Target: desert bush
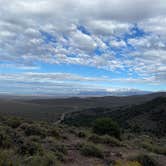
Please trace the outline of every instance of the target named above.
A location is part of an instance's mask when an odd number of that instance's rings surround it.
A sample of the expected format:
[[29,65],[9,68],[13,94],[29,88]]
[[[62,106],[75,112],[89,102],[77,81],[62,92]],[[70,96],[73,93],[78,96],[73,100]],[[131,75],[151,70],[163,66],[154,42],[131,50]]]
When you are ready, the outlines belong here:
[[92,135],[88,137],[88,140],[94,143],[103,143],[102,137],[98,135],[94,134],[92,134]]
[[47,150],[52,151],[57,158],[58,160],[63,161],[64,161],[65,157],[66,154],[67,156],[67,150],[64,144],[59,143],[52,137],[46,137],[43,141],[43,142],[45,149],[49,149]]
[[81,138],[85,138],[86,137],[86,133],[82,131],[81,131],[77,133],[77,136]]
[[87,139],[90,141],[94,143],[107,144],[108,144],[112,146],[123,146],[123,144],[117,139],[113,137],[107,135],[101,136],[94,134],[92,135]]
[[50,136],[48,136],[46,137],[42,140],[43,145],[44,144],[54,144],[56,142],[54,138]]
[[56,157],[53,153],[49,152],[45,153],[43,156],[37,155],[32,156],[25,161],[24,162],[26,166],[59,166],[59,162],[58,162]]
[[55,127],[48,130],[48,136],[49,136],[59,139],[61,137],[60,134],[60,129]]
[[1,150],[0,153],[0,166],[19,166],[20,161],[19,160],[17,156],[15,156],[14,152],[11,150]]
[[61,161],[65,161],[66,156],[65,155],[64,153],[56,151],[55,153],[54,153],[57,159],[57,160]]
[[30,155],[31,156],[36,154],[43,153],[43,149],[42,149],[41,145],[35,142],[34,142],[27,140],[29,141],[25,141],[22,145],[21,143],[18,147],[18,153],[22,155]]
[[51,144],[50,150],[54,151],[55,152],[59,152],[65,154],[67,154],[67,150],[65,146],[63,144],[53,143],[55,144]]
[[142,154],[138,155],[135,159],[139,162],[140,162],[142,166],[159,166],[158,162],[151,156],[146,154]]
[[164,147],[156,146],[154,150],[155,153],[159,154],[166,155],[166,147]]
[[71,126],[73,127],[68,128],[68,132],[72,134],[76,134],[75,135],[77,134],[76,129],[76,127],[75,127]]
[[134,126],[130,126],[131,130],[131,132],[138,133],[142,132],[141,131],[141,127],[137,124],[132,125]]
[[41,143],[41,139],[40,136],[34,135],[33,135],[29,137],[29,140],[33,142],[36,142]]
[[8,148],[12,146],[13,142],[13,141],[8,132],[7,133],[8,129],[6,128],[1,126],[0,129],[0,147],[3,148]]
[[14,117],[10,118],[8,118],[5,123],[9,126],[13,128],[16,128],[20,126],[22,122],[22,120],[18,118]]
[[94,144],[90,143],[86,143],[81,145],[80,146],[80,151],[82,155],[87,156],[94,157],[103,158],[103,152],[100,147]]
[[42,144],[43,142],[44,147],[54,152],[60,152],[64,154],[67,154],[67,150],[64,144],[59,143],[61,142],[57,142],[57,140],[56,140],[52,137],[47,137],[43,140]]
[[166,155],[166,147],[164,146],[160,147],[162,146],[157,145],[147,142],[143,142],[142,145],[142,147],[149,151],[159,154],[161,154]]
[[117,161],[116,162],[115,166],[141,166],[141,164],[137,161],[119,161],[121,160]]
[[20,129],[25,130],[29,125],[29,123],[25,122],[26,123],[22,123],[19,127]]
[[150,142],[145,141],[143,142],[142,142],[141,146],[149,151],[153,151],[154,149],[153,143],[152,145]]
[[113,136],[119,139],[120,137],[120,129],[117,123],[111,120],[113,119],[109,118],[99,118],[101,119],[97,119],[94,124],[93,127],[93,132],[99,135],[108,135]]
[[26,136],[30,136],[35,135],[43,137],[47,136],[45,135],[47,134],[45,129],[37,124],[33,124],[23,123],[24,124],[20,125],[20,128],[24,130]]

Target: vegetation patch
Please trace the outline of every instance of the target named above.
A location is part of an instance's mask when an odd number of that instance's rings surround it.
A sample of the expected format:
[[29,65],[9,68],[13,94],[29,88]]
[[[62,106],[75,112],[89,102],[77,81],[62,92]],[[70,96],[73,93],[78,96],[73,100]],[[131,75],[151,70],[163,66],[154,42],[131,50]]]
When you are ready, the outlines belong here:
[[35,156],[30,157],[24,161],[24,164],[28,166],[38,166],[36,165],[43,166],[59,166],[60,164],[56,157],[53,153],[48,152],[46,153],[42,156],[38,155],[33,155]]
[[101,118],[97,119],[94,123],[93,128],[93,132],[99,135],[108,135],[113,136],[119,139],[120,139],[120,128],[116,122],[115,122],[110,118]]
[[142,147],[149,151],[159,154],[161,154],[166,155],[166,149],[165,145],[161,145],[163,146],[159,145],[161,146],[151,143],[147,142],[143,142],[142,145]]
[[141,154],[137,156],[136,156],[135,160],[136,160],[141,163],[142,166],[160,166],[158,162],[155,160],[153,156],[145,154]]
[[116,162],[115,166],[143,166],[137,161],[123,161],[120,160],[116,161]]
[[81,154],[85,156],[94,157],[103,158],[104,154],[103,156],[103,153],[102,149],[98,146],[94,144],[90,143],[84,143],[86,144],[81,144],[80,146],[80,150]]
[[88,140],[94,143],[107,144],[113,146],[123,146],[122,142],[115,138],[108,135],[100,136],[95,134],[91,134],[93,135],[89,136]]

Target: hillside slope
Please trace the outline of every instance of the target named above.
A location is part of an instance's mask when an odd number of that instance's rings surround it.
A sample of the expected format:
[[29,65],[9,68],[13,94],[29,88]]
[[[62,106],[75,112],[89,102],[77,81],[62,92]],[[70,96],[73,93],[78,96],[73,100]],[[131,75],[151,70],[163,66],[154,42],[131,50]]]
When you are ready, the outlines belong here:
[[166,97],[159,97],[147,102],[146,102],[142,104],[123,107],[121,107],[117,109],[112,109],[101,107],[84,110],[85,111],[76,112],[67,115],[64,122],[68,124],[70,124],[80,126],[90,126],[93,124],[94,120],[100,117],[110,117],[121,125],[121,127],[125,129],[129,129],[139,131],[149,132],[154,133],[158,135],[162,135],[166,134]]
[[143,102],[152,100],[153,99],[160,96],[165,96],[166,98],[166,93],[162,92],[164,93],[154,93],[146,95],[131,96],[125,97],[116,97],[112,96],[102,97],[76,98],[78,97],[68,98],[64,99],[64,98],[59,99],[49,98],[46,99],[38,97],[13,97],[7,96],[5,97],[1,96],[0,99],[0,113],[10,115],[18,116],[23,117],[28,119],[41,120],[51,121],[53,122],[57,121],[63,113],[74,112],[75,112],[98,107],[102,107],[111,109],[117,109],[117,107],[122,107],[130,105],[143,103]]

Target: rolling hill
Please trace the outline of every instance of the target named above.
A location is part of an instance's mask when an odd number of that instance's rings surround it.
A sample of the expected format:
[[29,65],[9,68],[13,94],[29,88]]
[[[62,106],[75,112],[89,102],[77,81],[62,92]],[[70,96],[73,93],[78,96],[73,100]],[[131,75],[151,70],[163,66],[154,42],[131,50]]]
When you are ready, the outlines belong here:
[[136,104],[140,104],[144,102],[149,101],[157,97],[164,96],[166,96],[166,93],[162,92],[164,93],[155,93],[144,95],[140,95],[121,97],[108,96],[104,97],[96,97],[80,98],[76,97],[68,98],[59,98],[61,99],[53,98],[31,97],[7,96],[3,97],[2,95],[0,98],[0,113],[10,115],[18,116],[23,117],[28,119],[41,120],[51,121],[53,122],[58,120],[62,113],[80,111],[92,108],[102,107],[112,109],[110,110],[115,109],[118,107],[122,107],[131,105]]
[[78,112],[73,112],[72,114],[68,114],[65,119],[65,123],[72,125],[81,126],[89,126],[93,125],[93,123],[97,118],[106,117],[110,117],[114,120],[118,122],[123,129],[127,129],[132,130],[136,132],[142,132],[140,131],[153,133],[157,135],[165,135],[166,133],[166,97],[158,97],[148,101],[147,101],[141,104],[129,105],[124,107],[114,108],[114,109],[103,107],[93,108]]

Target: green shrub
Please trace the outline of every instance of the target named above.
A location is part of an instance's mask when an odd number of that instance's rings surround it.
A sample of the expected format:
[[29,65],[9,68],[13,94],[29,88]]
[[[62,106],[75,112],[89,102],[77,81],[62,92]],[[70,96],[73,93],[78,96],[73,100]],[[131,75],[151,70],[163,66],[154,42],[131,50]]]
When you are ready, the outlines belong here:
[[52,150],[54,152],[59,152],[65,154],[67,154],[67,150],[65,146],[63,144],[53,143],[55,144],[51,144],[50,150]]
[[94,143],[107,144],[108,144],[112,146],[123,146],[123,144],[117,139],[113,137],[107,135],[101,136],[94,134],[92,135],[87,139],[90,141]]
[[10,118],[6,120],[6,124],[11,127],[14,128],[16,128],[20,126],[22,122],[21,119],[14,117],[12,118]]
[[81,138],[85,138],[86,137],[86,133],[82,131],[78,132],[77,136]]
[[0,166],[19,166],[20,161],[19,160],[17,156],[15,156],[14,152],[11,150],[1,150],[0,153]]
[[115,166],[141,166],[141,164],[137,161],[119,161],[121,160],[117,161],[116,162]]
[[143,142],[142,145],[142,147],[151,152],[155,152],[154,153],[166,155],[166,147],[164,146],[160,147],[162,146],[157,145],[147,142]]
[[108,144],[112,146],[123,146],[123,144],[117,139],[113,137],[106,135],[101,137],[103,138],[102,139],[104,144]]
[[36,154],[43,153],[43,149],[42,148],[38,143],[34,142],[27,140],[29,141],[26,141],[22,144],[18,146],[18,153],[22,155],[30,155],[31,156]]
[[154,146],[149,142],[145,141],[141,144],[143,148],[147,149],[147,150],[152,152],[154,150]]
[[67,150],[65,146],[66,145],[60,144],[62,143],[57,143],[57,141],[52,137],[47,137],[43,140],[44,146],[44,147],[48,149],[48,150],[53,152],[57,158],[58,160],[63,161],[64,161],[65,157],[66,153],[67,155]]
[[37,135],[43,137],[47,136],[46,135],[46,130],[42,127],[37,124],[33,124],[23,123],[24,124],[20,125],[20,128],[23,129],[27,137],[28,136]]
[[90,143],[86,143],[81,145],[80,146],[80,151],[82,155],[87,156],[94,157],[103,158],[103,152],[100,147],[94,144]]
[[59,166],[59,162],[58,162],[56,157],[53,153],[49,152],[46,153],[42,156],[38,155],[32,156],[25,161],[24,162],[26,166]]
[[55,153],[55,157],[56,155],[57,160],[61,161],[65,161],[65,154],[61,152],[56,151]]
[[151,156],[146,154],[140,154],[140,155],[136,157],[136,160],[141,163],[142,166],[159,166],[158,162]]
[[51,145],[57,142],[55,141],[54,137],[48,136],[49,137],[45,137],[42,141],[43,144],[49,144]]
[[29,140],[33,142],[37,142],[40,143],[41,141],[41,140],[40,136],[33,135],[29,137]]
[[48,132],[48,136],[51,136],[58,139],[61,137],[60,134],[60,130],[59,129],[54,127],[54,128],[49,129]]
[[99,118],[101,119],[97,119],[94,124],[93,127],[93,132],[99,135],[108,135],[113,136],[119,139],[120,137],[120,129],[117,123],[113,121],[111,120],[113,119],[107,118]]
[[13,143],[12,139],[9,134],[11,133],[8,133],[8,129],[4,127],[0,127],[0,147],[3,148],[7,148],[11,147]]
[[137,124],[133,124],[135,125],[131,126],[131,131],[135,133],[140,133],[141,131],[141,127]]
[[154,150],[155,153],[159,154],[166,155],[166,147],[164,147],[156,146]]

